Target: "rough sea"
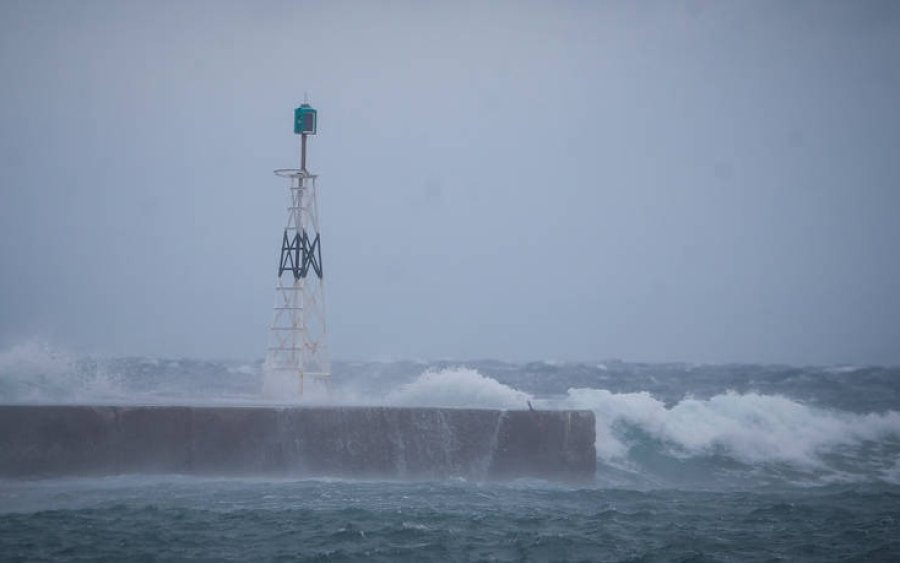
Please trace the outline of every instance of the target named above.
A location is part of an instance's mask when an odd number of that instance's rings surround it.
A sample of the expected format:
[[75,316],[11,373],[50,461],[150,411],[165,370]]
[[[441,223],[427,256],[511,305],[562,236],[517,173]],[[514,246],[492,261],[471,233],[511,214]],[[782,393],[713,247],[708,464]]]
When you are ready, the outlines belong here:
[[[513,408],[584,408],[596,413],[598,469],[593,485],[576,487],[534,480],[488,483],[451,479],[429,482],[367,481],[331,479],[203,478],[174,475],[124,475],[108,477],[0,480],[0,561],[154,560],[595,561],[900,561],[900,367],[650,364],[613,361],[512,363],[486,360],[425,362],[338,362],[333,365],[334,401],[345,404]],[[186,359],[78,357],[30,343],[0,352],[0,404],[242,404],[284,403],[291,386],[263,377],[260,363]]]

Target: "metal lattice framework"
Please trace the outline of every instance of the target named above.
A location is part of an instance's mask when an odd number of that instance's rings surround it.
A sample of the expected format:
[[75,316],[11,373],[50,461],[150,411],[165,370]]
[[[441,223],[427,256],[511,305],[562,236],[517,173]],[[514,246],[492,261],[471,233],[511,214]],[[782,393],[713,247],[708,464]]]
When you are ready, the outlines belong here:
[[325,390],[328,386],[330,368],[327,350],[327,337],[325,315],[325,305],[317,199],[317,176],[305,171],[305,158],[301,158],[304,169],[282,169],[274,171],[278,175],[290,179],[291,202],[288,211],[288,218],[282,241],[281,257],[279,263],[274,310],[265,368],[269,374],[282,378],[297,378],[300,396],[304,394],[306,385],[311,383]]

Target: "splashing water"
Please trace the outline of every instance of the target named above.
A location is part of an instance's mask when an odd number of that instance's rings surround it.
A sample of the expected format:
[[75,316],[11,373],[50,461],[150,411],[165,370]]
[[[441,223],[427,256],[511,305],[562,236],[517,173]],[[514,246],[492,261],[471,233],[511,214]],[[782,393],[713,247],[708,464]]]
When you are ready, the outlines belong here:
[[[513,364],[486,362],[472,366],[402,362],[335,364],[334,387],[328,396],[305,393],[306,404],[421,406],[461,408],[525,409],[530,401],[536,408],[593,410],[596,418],[598,478],[618,479],[627,484],[770,483],[774,481],[810,482],[857,481],[900,483],[900,399],[898,371],[834,368],[776,371],[768,366],[644,366],[609,362],[592,366],[559,363]],[[108,359],[77,357],[34,342],[0,352],[0,403],[172,404],[296,404],[296,380],[273,382],[264,372],[260,362],[208,362],[187,359],[123,358]],[[838,400],[854,393],[857,398],[852,412]]]
[[417,406],[503,409],[523,409],[534,398],[530,395],[482,375],[475,370],[467,368],[452,368],[436,371],[428,370],[412,382],[403,385],[398,389],[389,393],[385,398],[387,404],[399,406]]
[[[596,416],[598,457],[607,464],[632,469],[635,450],[649,447],[672,460],[720,457],[752,467],[786,467],[792,470],[851,479],[858,473],[894,482],[895,472],[890,465],[900,451],[900,412],[857,414],[809,406],[782,396],[729,392],[704,399],[687,398],[669,407],[646,392],[618,394],[599,389],[571,389],[565,399],[553,401],[559,407],[592,409]],[[844,467],[848,460],[857,462],[855,467]],[[881,455],[872,455],[872,449],[882,450]]]

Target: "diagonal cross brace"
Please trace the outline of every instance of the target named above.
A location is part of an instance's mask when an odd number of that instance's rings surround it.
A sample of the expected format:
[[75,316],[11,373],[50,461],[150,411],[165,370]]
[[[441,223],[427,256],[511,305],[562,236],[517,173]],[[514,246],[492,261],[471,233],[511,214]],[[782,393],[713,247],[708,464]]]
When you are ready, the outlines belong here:
[[323,278],[320,238],[318,232],[312,240],[304,229],[301,233],[295,233],[293,239],[289,238],[286,229],[283,236],[281,257],[278,274],[279,278],[286,271],[291,271],[296,279],[305,278],[311,266],[319,279]]

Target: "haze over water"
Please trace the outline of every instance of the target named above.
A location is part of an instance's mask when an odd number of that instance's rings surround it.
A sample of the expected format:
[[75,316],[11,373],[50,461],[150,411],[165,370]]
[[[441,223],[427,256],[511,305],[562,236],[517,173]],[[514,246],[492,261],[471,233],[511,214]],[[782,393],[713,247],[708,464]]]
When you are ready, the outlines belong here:
[[8,347],[33,338],[105,356],[259,357],[264,347],[289,189],[271,170],[297,165],[298,140],[291,130],[292,111],[307,91],[319,114],[318,135],[310,141],[310,169],[318,174],[331,351],[336,359],[545,359],[897,365],[900,361],[900,262],[895,258],[900,200],[900,11],[894,2],[688,2],[557,3],[417,3],[3,2],[0,10],[0,284],[0,345]]
[[892,2],[691,2],[633,3],[374,3],[6,1],[0,7],[0,404],[116,404],[275,405],[293,401],[293,383],[267,379],[261,372],[288,187],[269,171],[298,164],[290,113],[307,91],[319,114],[319,133],[310,143],[310,168],[320,175],[323,256],[337,404],[593,410],[596,416],[598,470],[593,487],[573,488],[545,482],[399,482],[127,475],[95,478],[0,480],[0,557],[15,560],[143,559],[284,560],[892,560],[900,550],[900,271],[895,247],[900,237],[900,9]]

